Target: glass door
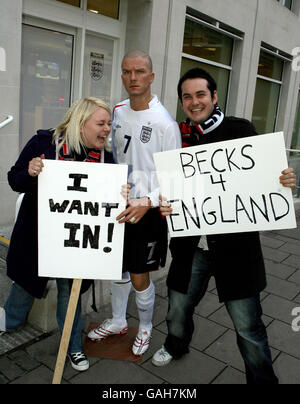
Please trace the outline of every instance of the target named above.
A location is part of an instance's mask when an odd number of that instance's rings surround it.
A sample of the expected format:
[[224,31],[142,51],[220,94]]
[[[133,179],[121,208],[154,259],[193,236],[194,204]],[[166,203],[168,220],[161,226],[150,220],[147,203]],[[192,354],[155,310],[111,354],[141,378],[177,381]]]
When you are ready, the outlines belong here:
[[20,119],[21,147],[35,134],[38,129],[47,129],[52,128],[58,125],[63,117],[71,102],[71,85],[74,36],[67,34],[47,29],[27,25],[23,25],[22,40],[22,62],[21,85]]
[[113,60],[114,41],[104,37],[88,34],[86,33],[84,62],[83,83],[83,96],[93,96],[101,99],[110,105],[111,101],[112,72]]

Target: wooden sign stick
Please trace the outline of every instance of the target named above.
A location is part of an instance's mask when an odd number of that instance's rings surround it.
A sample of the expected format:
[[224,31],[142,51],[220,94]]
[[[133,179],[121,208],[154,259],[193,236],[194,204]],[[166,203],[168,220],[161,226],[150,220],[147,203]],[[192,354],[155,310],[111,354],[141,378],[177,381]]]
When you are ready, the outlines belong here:
[[82,279],[74,279],[73,281],[72,288],[69,300],[68,307],[65,319],[63,332],[61,338],[59,350],[56,363],[52,384],[60,384],[61,382],[63,372],[65,364],[66,357],[69,344],[70,337],[74,321],[75,314],[78,302],[82,281]]

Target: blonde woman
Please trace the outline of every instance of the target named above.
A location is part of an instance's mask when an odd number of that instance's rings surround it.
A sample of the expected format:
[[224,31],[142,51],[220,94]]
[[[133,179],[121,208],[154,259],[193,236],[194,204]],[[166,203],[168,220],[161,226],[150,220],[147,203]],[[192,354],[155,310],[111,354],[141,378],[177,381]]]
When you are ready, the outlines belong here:
[[[101,100],[94,98],[84,98],[74,103],[67,112],[63,121],[56,129],[46,130],[39,130],[36,135],[31,138],[21,153],[19,158],[8,174],[8,180],[12,189],[17,192],[25,193],[13,231],[7,258],[7,274],[14,281],[7,301],[3,309],[0,308],[0,331],[11,332],[18,330],[25,324],[28,313],[35,298],[43,298],[48,279],[38,276],[37,218],[37,178],[43,168],[43,159],[51,159],[113,163],[112,154],[107,150],[108,138],[111,128],[111,112],[109,107]],[[69,346],[68,353],[72,367],[80,371],[86,370],[90,367],[88,360],[82,351],[81,338],[82,323],[81,318],[81,303],[79,299]],[[57,307],[57,319],[59,327],[62,333],[70,292],[69,280],[65,279],[57,279],[58,296]]]

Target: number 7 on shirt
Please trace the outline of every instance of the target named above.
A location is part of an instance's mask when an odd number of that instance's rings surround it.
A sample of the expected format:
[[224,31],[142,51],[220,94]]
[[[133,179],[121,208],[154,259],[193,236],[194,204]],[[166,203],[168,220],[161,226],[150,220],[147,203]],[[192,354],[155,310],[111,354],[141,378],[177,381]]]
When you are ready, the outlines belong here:
[[131,136],[127,135],[125,135],[124,138],[127,139],[127,142],[124,149],[124,153],[125,155],[127,151],[131,140]]

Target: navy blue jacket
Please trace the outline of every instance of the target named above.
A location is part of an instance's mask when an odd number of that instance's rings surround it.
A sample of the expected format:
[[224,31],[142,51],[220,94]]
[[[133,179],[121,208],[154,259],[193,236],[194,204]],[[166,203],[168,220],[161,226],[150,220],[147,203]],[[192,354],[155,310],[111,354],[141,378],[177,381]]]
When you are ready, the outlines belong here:
[[[28,164],[34,157],[38,157],[45,153],[45,158],[54,160],[56,156],[56,151],[55,146],[52,141],[53,130],[39,130],[36,135],[31,138],[22,151],[17,161],[8,173],[8,182],[13,190],[20,193],[25,193],[11,237],[7,258],[7,275],[34,297],[39,298],[43,297],[48,280],[48,278],[38,277],[38,243],[37,220],[37,177],[31,177],[28,173]],[[105,151],[104,161],[107,163],[113,163],[113,158],[111,153]]]

